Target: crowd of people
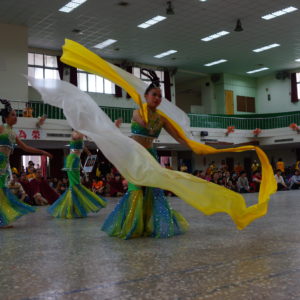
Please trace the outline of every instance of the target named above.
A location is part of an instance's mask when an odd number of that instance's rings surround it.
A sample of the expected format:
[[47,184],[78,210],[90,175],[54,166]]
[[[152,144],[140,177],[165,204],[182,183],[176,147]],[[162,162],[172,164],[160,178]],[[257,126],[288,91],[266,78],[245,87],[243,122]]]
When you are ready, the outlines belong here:
[[[29,161],[28,166],[19,171],[13,168],[12,176],[8,184],[10,189],[18,198],[26,203],[33,205],[46,205],[54,203],[69,187],[69,181],[67,176],[60,178],[53,177],[44,178],[39,167],[35,168],[33,162]],[[107,162],[101,161],[97,167],[95,176],[89,176],[83,173],[81,177],[81,183],[99,196],[112,197],[121,197],[127,190],[127,182],[118,172],[118,171]]]
[[[246,172],[243,167],[239,162],[231,172],[223,159],[220,167],[217,167],[214,161],[211,162],[209,166],[205,171],[201,170],[194,170],[193,175],[235,191],[241,193],[258,192],[260,188],[261,178],[262,180],[260,164],[255,159],[251,166],[251,172]],[[278,190],[300,189],[300,161],[297,161],[295,165],[286,168],[283,160],[279,158],[275,166],[274,174],[277,184]]]
[[[26,203],[33,205],[46,205],[54,203],[69,187],[69,182],[67,176],[60,178],[44,178],[38,164],[35,169],[34,163],[31,160],[26,168],[22,168],[19,172],[13,168],[13,173],[8,185],[10,189],[18,198]],[[259,192],[261,177],[260,165],[255,159],[251,166],[251,173],[245,171],[243,166],[238,162],[232,171],[230,171],[224,160],[219,167],[212,161],[206,170],[194,170],[193,175],[216,184],[221,185],[231,190],[241,193]],[[94,176],[82,174],[81,179],[81,183],[99,196],[110,197],[120,197],[124,195],[128,188],[128,183],[111,164],[103,160],[101,160],[96,167]],[[297,162],[295,166],[286,168],[281,158],[276,164],[275,175],[279,190],[300,189],[300,162]],[[183,165],[179,169],[184,172],[188,172],[188,168]],[[165,168],[171,168],[169,164],[165,164]],[[171,196],[173,194],[167,191],[167,195]]]

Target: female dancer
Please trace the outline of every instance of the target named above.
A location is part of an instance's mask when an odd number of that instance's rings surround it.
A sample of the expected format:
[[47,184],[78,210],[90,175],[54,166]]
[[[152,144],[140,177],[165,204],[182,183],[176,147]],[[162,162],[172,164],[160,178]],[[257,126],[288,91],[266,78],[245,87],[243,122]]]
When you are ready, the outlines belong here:
[[70,153],[67,157],[65,161],[65,166],[64,170],[67,171],[69,182],[69,187],[59,198],[53,205],[49,207],[48,212],[53,216],[59,218],[64,218],[87,217],[88,212],[98,212],[102,208],[106,206],[106,201],[98,196],[94,193],[89,190],[84,186],[80,182],[80,158],[82,151],[86,151],[89,155],[89,152],[85,146],[84,148],[83,138],[84,136],[80,133],[76,131],[72,131],[72,139],[70,142]]
[[12,128],[17,122],[17,118],[15,110],[13,110],[9,102],[5,100],[0,99],[0,102],[5,105],[5,108],[0,111],[2,118],[3,125],[0,128],[0,228],[9,228],[13,226],[7,225],[14,221],[18,218],[28,213],[36,211],[34,210],[36,209],[18,200],[9,190],[6,185],[7,177],[9,173],[9,157],[12,152],[14,145],[16,144],[22,149],[27,152],[35,154],[46,155],[49,157],[52,157],[52,155],[45,151],[28,146],[19,139],[16,135]]
[[[126,239],[144,236],[148,236],[158,238],[165,238],[184,233],[188,227],[187,221],[177,212],[171,208],[162,190],[158,188],[145,187],[137,186],[129,182],[127,192],[119,202],[114,210],[105,221],[102,228],[108,235]],[[162,101],[161,91],[159,85],[159,79],[154,71],[148,70],[149,75],[143,71],[143,74],[152,80],[152,82],[145,92],[145,98],[147,102],[148,118],[147,126],[141,117],[139,109],[134,111],[131,126],[132,138],[143,146],[158,160],[157,154],[153,146],[153,140],[158,137],[163,128],[180,143],[186,144],[177,134],[167,121],[167,120],[157,113],[156,109]]]

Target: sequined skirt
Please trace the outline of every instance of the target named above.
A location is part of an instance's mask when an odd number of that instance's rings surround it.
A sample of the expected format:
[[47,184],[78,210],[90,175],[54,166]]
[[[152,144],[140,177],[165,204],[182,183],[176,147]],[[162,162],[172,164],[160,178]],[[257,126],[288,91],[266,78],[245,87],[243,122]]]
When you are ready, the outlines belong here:
[[0,189],[0,227],[9,225],[10,223],[27,214],[33,212],[35,212],[36,208],[29,205],[20,201],[15,195],[11,193],[9,189],[5,187]]
[[[143,188],[130,183],[128,185],[128,191],[121,199],[111,214],[107,217],[101,229],[110,236],[118,237],[123,239],[127,239],[145,236],[160,238],[168,238],[185,232],[188,227],[188,223],[182,215],[171,208],[163,190],[156,188],[147,187]],[[152,148],[150,152],[153,156],[154,154]]]

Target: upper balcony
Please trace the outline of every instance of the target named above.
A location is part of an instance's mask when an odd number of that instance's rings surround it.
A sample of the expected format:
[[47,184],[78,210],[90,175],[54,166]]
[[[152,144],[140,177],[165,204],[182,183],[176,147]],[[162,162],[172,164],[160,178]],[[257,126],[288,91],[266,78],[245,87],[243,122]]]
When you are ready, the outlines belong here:
[[[229,145],[254,142],[261,145],[269,145],[279,143],[300,143],[300,135],[295,131],[290,128],[291,123],[300,124],[300,111],[288,112],[268,114],[221,115],[193,114],[188,115],[191,121],[191,133],[196,140],[212,144],[220,144]],[[47,115],[48,120],[43,127],[43,130],[48,131],[54,130],[66,133],[67,130],[70,134],[70,128],[67,124],[63,113],[61,109],[39,102],[23,102],[15,101],[11,104],[17,112],[18,117],[23,117],[24,111],[26,104],[32,108],[32,117],[36,118],[43,115]],[[131,121],[133,108],[101,107],[102,109],[113,121],[118,118],[123,118],[123,123],[122,130],[126,135],[130,133],[129,125]],[[30,118],[20,118],[17,128],[34,128],[36,122]],[[170,144],[177,144],[173,139],[163,132],[157,143]],[[229,126],[234,126],[235,128],[233,133],[226,135],[226,131]],[[252,131],[258,128],[261,129],[261,133],[256,137]],[[63,134],[64,139],[69,138],[67,134]],[[205,130],[208,135],[202,134]],[[55,134],[49,135],[55,138]]]

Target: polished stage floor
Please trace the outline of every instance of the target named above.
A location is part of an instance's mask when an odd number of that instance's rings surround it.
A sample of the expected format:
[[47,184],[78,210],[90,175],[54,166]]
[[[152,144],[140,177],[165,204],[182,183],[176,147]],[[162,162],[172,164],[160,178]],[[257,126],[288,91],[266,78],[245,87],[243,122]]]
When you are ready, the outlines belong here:
[[[0,231],[0,300],[79,299],[179,299],[216,299],[220,300],[249,299],[257,300],[264,299],[300,299],[300,191],[277,192],[272,198],[268,215],[256,221],[243,231],[238,231],[228,216],[223,214],[207,217],[176,198],[170,198],[173,208],[180,210],[190,223],[190,230],[184,235],[169,239],[140,238],[126,241],[108,237],[99,229],[105,217],[113,208],[118,199],[111,199],[108,207],[97,214],[85,219],[65,220],[53,219],[47,215],[45,208],[40,208],[37,213],[26,216],[17,221],[14,228]],[[256,195],[246,195],[250,203],[254,203]]]

